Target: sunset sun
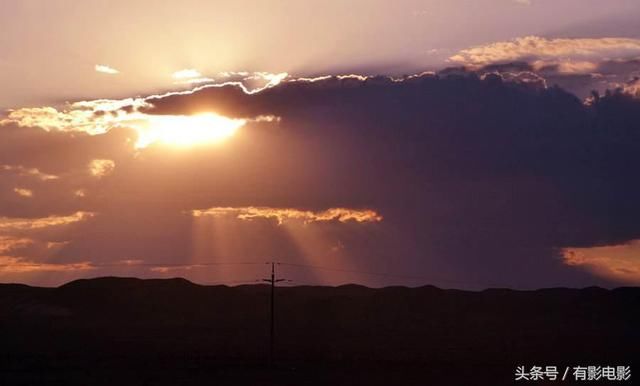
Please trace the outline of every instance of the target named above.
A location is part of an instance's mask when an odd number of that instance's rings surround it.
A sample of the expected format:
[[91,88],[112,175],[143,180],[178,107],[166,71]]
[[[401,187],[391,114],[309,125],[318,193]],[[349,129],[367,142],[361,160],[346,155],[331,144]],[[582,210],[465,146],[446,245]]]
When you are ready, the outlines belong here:
[[210,144],[220,142],[234,135],[238,129],[244,125],[246,121],[242,119],[232,119],[221,116],[214,113],[203,113],[195,115],[145,115],[144,119],[145,123],[138,129],[139,136],[136,146],[141,149],[152,143],[161,143],[167,145],[179,147],[187,147],[204,144]]

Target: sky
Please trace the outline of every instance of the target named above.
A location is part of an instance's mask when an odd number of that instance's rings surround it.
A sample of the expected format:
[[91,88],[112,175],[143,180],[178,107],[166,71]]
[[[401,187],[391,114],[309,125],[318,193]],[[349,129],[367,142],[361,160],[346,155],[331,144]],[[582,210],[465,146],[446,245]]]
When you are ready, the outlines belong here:
[[294,284],[435,285],[448,288],[621,286],[640,284],[640,186],[634,173],[640,165],[640,3],[634,0],[593,0],[327,1],[315,4],[296,1],[73,1],[7,0],[0,7],[0,281],[54,286],[78,278],[102,276],[184,277],[199,283],[251,283],[268,274],[268,261],[280,261],[279,271]]

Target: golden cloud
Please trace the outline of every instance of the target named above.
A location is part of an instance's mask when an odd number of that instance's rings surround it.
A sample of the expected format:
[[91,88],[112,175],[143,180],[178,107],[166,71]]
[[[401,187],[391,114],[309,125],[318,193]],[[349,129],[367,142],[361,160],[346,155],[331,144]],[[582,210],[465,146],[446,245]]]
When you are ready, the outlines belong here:
[[88,167],[89,171],[92,176],[100,178],[108,175],[112,173],[115,168],[115,163],[113,160],[105,159],[94,159],[89,163]]
[[34,262],[21,257],[0,256],[0,273],[4,274],[9,273],[43,272],[60,272],[84,270],[90,270],[95,268],[89,262],[85,262],[66,264],[58,264]]
[[288,208],[252,207],[215,207],[203,210],[195,210],[191,212],[193,216],[197,217],[208,216],[220,217],[225,216],[232,216],[241,220],[249,220],[261,218],[266,219],[276,219],[279,225],[290,220],[297,220],[305,223],[334,221],[345,222],[354,221],[359,223],[370,222],[378,222],[382,221],[383,217],[373,210],[359,210],[344,208],[333,208],[322,211],[313,211]]
[[35,168],[27,168],[23,166],[19,165],[2,165],[0,168],[2,170],[14,172],[21,176],[31,176],[39,179],[43,181],[59,179],[59,176],[42,173],[39,169]]
[[599,276],[617,281],[635,285],[640,285],[640,240],[636,240],[625,244],[583,248],[566,248],[562,250],[563,262],[570,266],[581,267]]
[[28,238],[21,237],[5,236],[0,235],[0,254],[9,253],[15,249],[19,249],[27,247],[35,242]]
[[47,217],[30,219],[26,218],[14,218],[0,217],[0,232],[21,231],[38,229],[56,226],[66,225],[82,221],[90,218],[94,216],[94,213],[86,212],[77,212],[73,214],[65,216],[51,216]]
[[22,197],[28,198],[33,197],[33,191],[25,188],[14,188],[14,192],[18,195]]
[[585,59],[591,58],[598,59],[603,57],[616,58],[637,57],[640,53],[640,39],[624,38],[569,38],[549,39],[536,36],[528,36],[508,41],[504,41],[472,47],[461,51],[449,58],[450,61],[472,66],[482,66],[494,63],[500,63],[534,59],[538,59],[538,65],[558,64],[560,71],[579,72],[593,71],[595,64]]
[[141,98],[127,98],[120,100],[101,99],[97,100],[75,102],[60,110],[50,106],[21,108],[16,110],[9,110],[6,118],[0,121],[0,125],[14,123],[21,127],[38,127],[48,131],[79,132],[84,132],[91,135],[103,134],[113,128],[120,127],[126,127],[140,118],[124,110],[138,111],[141,107],[152,107]]

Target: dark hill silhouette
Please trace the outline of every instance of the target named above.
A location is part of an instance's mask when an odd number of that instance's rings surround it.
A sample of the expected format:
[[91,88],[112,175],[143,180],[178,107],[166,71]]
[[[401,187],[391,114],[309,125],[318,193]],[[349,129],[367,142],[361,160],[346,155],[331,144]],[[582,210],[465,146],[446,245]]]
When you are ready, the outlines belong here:
[[440,289],[429,285],[417,288],[394,287],[375,289],[354,285],[335,287],[302,286],[276,288],[277,362],[273,369],[264,365],[268,351],[269,287],[264,285],[226,286],[201,286],[183,279],[151,280],[109,277],[74,281],[57,288],[41,288],[15,284],[0,284],[0,384],[77,384],[81,385],[144,384],[154,385],[197,384],[367,384],[511,384],[516,365],[601,365],[630,365],[640,352],[640,288],[605,289],[594,287],[582,289],[555,288],[532,291],[489,289],[478,292]]

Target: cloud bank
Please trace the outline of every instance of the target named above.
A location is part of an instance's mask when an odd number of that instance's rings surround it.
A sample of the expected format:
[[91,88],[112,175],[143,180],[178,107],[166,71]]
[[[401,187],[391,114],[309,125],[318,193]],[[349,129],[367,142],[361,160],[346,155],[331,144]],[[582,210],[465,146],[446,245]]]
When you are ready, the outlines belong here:
[[479,75],[490,73],[498,73],[506,79],[526,81],[535,78],[543,82],[545,86],[558,85],[583,99],[591,96],[594,91],[602,95],[607,90],[619,89],[634,95],[638,93],[633,84],[640,74],[640,40],[631,38],[572,38],[552,39],[535,36],[528,36],[511,40],[491,43],[462,50],[450,57],[449,62],[465,66],[469,70],[474,71]]
[[459,63],[479,66],[496,63],[519,61],[533,59],[556,59],[569,60],[582,59],[623,58],[640,56],[640,39],[624,38],[561,38],[551,39],[535,36],[528,36],[508,41],[498,42],[465,49],[450,57],[450,60]]
[[[400,273],[419,273],[433,283],[448,286],[453,278],[460,287],[513,286],[523,288],[546,286],[614,285],[623,281],[565,258],[564,250],[618,245],[639,238],[640,186],[634,176],[640,164],[640,101],[621,91],[598,96],[587,103],[560,88],[546,86],[533,77],[506,82],[504,75],[460,70],[403,77],[328,76],[311,79],[283,79],[256,93],[234,83],[125,101],[79,102],[61,116],[47,109],[12,111],[0,131],[0,163],[13,167],[2,169],[0,216],[37,220],[80,212],[94,213],[90,219],[59,231],[50,242],[63,242],[55,252],[29,255],[3,252],[8,258],[30,259],[45,264],[91,264],[95,273],[127,273],[143,276],[174,272],[148,268],[190,263],[194,268],[184,272],[190,278],[203,281],[249,273],[245,270],[212,271],[205,269],[207,261],[240,261],[274,255],[283,260]],[[132,116],[187,116],[205,111],[247,123],[221,146],[197,146],[185,151],[158,142],[142,148],[134,146],[139,132],[126,126]],[[304,277],[332,283],[356,281],[372,285],[390,284],[367,277]],[[15,187],[34,192],[28,200],[15,194]],[[15,250],[25,238],[8,233]],[[145,265],[116,266],[123,261],[143,261]],[[106,116],[122,119],[116,126]],[[59,178],[42,180],[39,173]],[[27,150],[44,148],[44,154]]]

